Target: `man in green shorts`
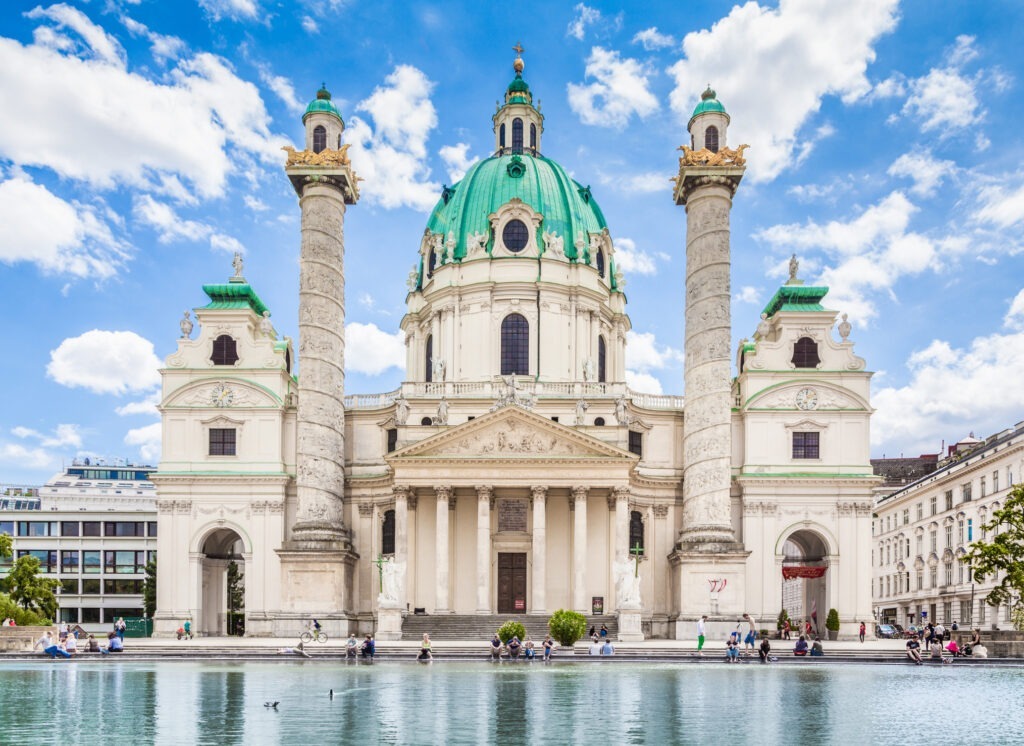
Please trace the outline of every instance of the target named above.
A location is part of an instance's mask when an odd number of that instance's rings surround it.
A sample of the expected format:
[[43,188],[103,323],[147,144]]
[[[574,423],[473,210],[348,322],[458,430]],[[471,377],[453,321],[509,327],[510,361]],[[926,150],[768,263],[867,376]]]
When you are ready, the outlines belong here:
[[698,646],[697,650],[698,654],[702,656],[702,650],[705,640],[705,623],[708,617],[705,614],[697,623]]

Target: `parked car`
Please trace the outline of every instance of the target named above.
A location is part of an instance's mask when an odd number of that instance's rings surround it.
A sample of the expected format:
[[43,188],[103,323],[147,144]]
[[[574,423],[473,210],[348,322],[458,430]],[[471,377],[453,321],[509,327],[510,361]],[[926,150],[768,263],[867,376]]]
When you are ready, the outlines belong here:
[[876,638],[880,638],[895,639],[898,633],[892,625],[885,624],[876,625],[875,630],[875,634]]
[[901,639],[907,637],[907,632],[902,626],[898,624],[893,625],[896,631],[896,637]]

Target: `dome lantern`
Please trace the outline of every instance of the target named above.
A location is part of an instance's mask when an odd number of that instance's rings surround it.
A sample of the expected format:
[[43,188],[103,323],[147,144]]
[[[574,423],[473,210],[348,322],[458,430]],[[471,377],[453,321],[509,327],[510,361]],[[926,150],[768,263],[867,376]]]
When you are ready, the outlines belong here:
[[723,105],[717,98],[716,92],[709,84],[701,95],[701,99],[695,108],[688,124],[688,129],[691,135],[691,148],[696,151],[705,148],[715,152],[727,146],[726,133],[730,118]]
[[517,43],[512,49],[517,53],[513,62],[514,78],[506,89],[504,106],[500,104],[492,119],[495,137],[495,152],[499,154],[524,154],[536,156],[540,151],[540,140],[543,130],[543,116],[533,103],[533,97],[528,85],[522,76],[525,64],[522,58],[523,46]]
[[316,93],[316,97],[309,103],[302,118],[306,131],[305,149],[318,153],[327,148],[336,149],[341,147],[341,136],[345,126],[342,116],[336,106],[331,99],[331,95],[324,82]]

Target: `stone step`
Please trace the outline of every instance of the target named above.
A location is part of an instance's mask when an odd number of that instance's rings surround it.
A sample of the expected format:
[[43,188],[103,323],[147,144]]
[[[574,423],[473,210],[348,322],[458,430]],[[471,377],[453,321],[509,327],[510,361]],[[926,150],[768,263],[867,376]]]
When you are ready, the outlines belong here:
[[[403,622],[402,633],[402,640],[420,640],[424,633],[430,634],[432,640],[470,640],[474,639],[489,640],[496,630],[507,621],[516,621],[524,625],[528,634],[536,641],[542,640],[547,633],[548,616],[526,615],[425,615],[416,614],[406,616]],[[608,627],[610,635],[614,640],[618,633],[618,624],[617,617],[612,615],[592,616],[587,618],[588,631],[591,625],[598,629],[604,624]]]

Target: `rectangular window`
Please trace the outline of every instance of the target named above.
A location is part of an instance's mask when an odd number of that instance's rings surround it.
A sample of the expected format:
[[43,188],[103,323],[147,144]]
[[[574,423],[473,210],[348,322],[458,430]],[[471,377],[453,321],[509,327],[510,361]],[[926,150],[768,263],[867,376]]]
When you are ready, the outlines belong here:
[[936,515],[937,511],[937,496],[933,495],[930,499],[930,515],[932,516]]
[[962,562],[958,562],[957,565],[958,570],[957,571],[957,580],[958,584],[962,584],[964,581],[964,566]]
[[209,455],[233,456],[236,455],[236,430],[233,428],[211,428],[209,431]]
[[980,497],[984,498],[987,494],[986,483],[986,477],[980,477],[980,482],[979,486],[980,490]]
[[144,572],[145,562],[144,555],[145,551],[108,551],[104,551],[104,569],[106,573],[125,574],[134,574]]
[[91,537],[97,537],[101,536],[101,523],[97,521],[86,521],[82,523],[82,536]]
[[986,604],[983,599],[978,605],[978,624],[984,624],[986,620]]
[[919,521],[923,519],[923,503],[918,503],[917,506],[917,520]]
[[967,483],[962,486],[962,501],[967,502],[972,500],[972,487],[971,483]]
[[953,506],[953,494],[952,490],[946,491],[944,496],[945,500],[945,510],[952,510]]
[[39,573],[56,573],[58,569],[58,554],[57,550],[18,550],[17,555],[19,558],[25,556],[31,556],[36,557],[39,561]]
[[922,555],[923,545],[923,536],[918,534],[917,539],[917,554],[918,556]]
[[886,576],[885,581],[885,586],[886,590],[885,595],[887,596],[891,595],[891,580],[889,576]]
[[13,537],[14,535],[14,521],[0,521],[0,534],[7,534]]
[[961,545],[964,543],[964,529],[965,525],[964,520],[958,520],[958,544]]
[[628,450],[632,453],[641,457],[643,456],[642,441],[642,433],[635,431],[629,431],[628,440]]
[[158,536],[158,526],[157,522],[153,521],[147,523],[147,535],[152,538]]
[[77,521],[63,521],[61,524],[61,536],[70,537],[76,537],[80,535],[80,523]]
[[101,588],[101,582],[99,578],[92,579],[82,579],[82,595],[99,595]]
[[962,624],[969,626],[972,622],[971,605],[969,601],[960,601],[960,620]]
[[944,571],[945,585],[953,585],[953,566],[951,562],[947,562],[944,566]]
[[390,453],[396,450],[397,447],[398,433],[397,429],[392,428],[387,430],[387,452]]
[[905,558],[909,558],[910,556],[910,539],[908,538],[906,539],[905,550]]
[[903,510],[903,525],[909,525],[910,519],[910,513],[909,508]]
[[937,532],[933,530],[930,533],[930,552],[937,552]]
[[125,522],[105,522],[104,527],[104,535],[107,537],[141,537],[145,536],[144,530],[145,526],[145,522]]
[[999,491],[999,471],[993,471],[992,476],[992,488],[994,494]]
[[952,548],[953,544],[953,529],[952,525],[945,525],[945,546],[948,548]]
[[817,459],[820,457],[819,452],[819,432],[793,432],[792,458],[797,459]]
[[918,570],[916,574],[916,582],[917,590],[923,590],[923,571]]
[[58,522],[36,521],[19,521],[18,526],[18,535],[24,537],[41,537],[58,536]]
[[77,572],[79,565],[79,552],[76,550],[61,550],[61,562],[62,572]]
[[79,579],[61,579],[61,592],[64,594],[77,595],[79,591]]
[[81,610],[81,624],[96,624],[100,623],[100,608],[83,608]]
[[60,608],[60,621],[73,625],[78,623],[78,616],[79,610],[76,608]]
[[141,580],[115,579],[104,580],[103,587],[103,591],[104,595],[138,595],[142,593],[143,581]]
[[952,619],[952,602],[944,602],[943,607],[943,623],[947,625],[951,623]]
[[937,567],[932,567],[930,571],[930,587],[934,589],[937,585]]
[[82,562],[83,572],[89,574],[97,574],[101,572],[101,560],[100,551],[82,551]]
[[143,609],[140,607],[134,607],[132,608],[112,608],[104,609],[105,622],[113,622],[119,618],[143,617]]

